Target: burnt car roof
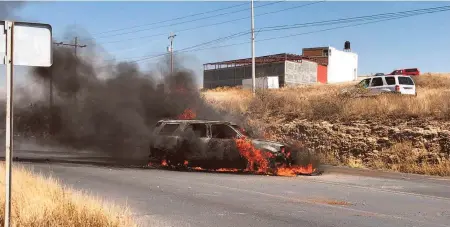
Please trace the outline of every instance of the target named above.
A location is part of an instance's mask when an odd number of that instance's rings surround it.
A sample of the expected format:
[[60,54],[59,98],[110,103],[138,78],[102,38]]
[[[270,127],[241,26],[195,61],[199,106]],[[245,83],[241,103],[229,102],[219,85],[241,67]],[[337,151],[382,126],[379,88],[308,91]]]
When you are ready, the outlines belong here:
[[235,125],[235,123],[227,121],[221,121],[203,120],[179,120],[175,119],[171,120],[170,119],[166,120],[161,120],[157,122],[166,123],[215,123],[230,124]]

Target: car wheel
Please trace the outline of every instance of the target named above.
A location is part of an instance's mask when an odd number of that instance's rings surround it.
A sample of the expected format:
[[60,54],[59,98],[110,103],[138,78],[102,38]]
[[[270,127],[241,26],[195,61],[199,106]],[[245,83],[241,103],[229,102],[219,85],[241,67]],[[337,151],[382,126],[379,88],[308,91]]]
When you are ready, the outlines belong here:
[[150,148],[149,157],[148,155],[149,162],[156,162],[160,163],[163,159],[163,152],[161,150],[154,148]]
[[310,164],[312,160],[312,155],[310,150],[309,149],[305,149],[303,150],[299,150],[292,158],[292,165],[299,165],[304,166]]
[[275,156],[273,156],[272,155],[274,154],[270,151],[266,151],[268,150],[264,151],[271,154],[273,154],[269,156],[271,156],[269,159],[268,157],[268,173],[273,174],[276,172],[277,166],[277,160]]

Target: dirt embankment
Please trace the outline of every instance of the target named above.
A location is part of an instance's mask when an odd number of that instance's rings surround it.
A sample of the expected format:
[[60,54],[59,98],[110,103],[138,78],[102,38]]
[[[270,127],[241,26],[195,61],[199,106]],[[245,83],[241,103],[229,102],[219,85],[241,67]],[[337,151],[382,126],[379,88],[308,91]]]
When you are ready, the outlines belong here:
[[340,91],[348,85],[318,85],[288,88],[259,92],[254,98],[250,92],[239,89],[224,88],[207,91],[203,93],[205,99],[218,110],[237,115],[244,115],[252,129],[261,135],[271,139],[289,142],[299,142],[305,147],[315,152],[325,163],[393,170],[397,171],[438,175],[450,175],[450,75],[420,75],[416,80],[418,96],[416,97],[386,95],[368,98],[355,98],[340,95]]
[[434,121],[415,119],[406,120],[400,119],[380,121],[361,120],[349,122],[340,122],[297,120],[283,124],[278,127],[269,129],[270,134],[275,139],[287,141],[302,141],[303,145],[320,156],[325,161],[332,164],[344,164],[354,167],[367,167],[381,169],[389,169],[407,172],[443,175],[450,175],[450,122]]

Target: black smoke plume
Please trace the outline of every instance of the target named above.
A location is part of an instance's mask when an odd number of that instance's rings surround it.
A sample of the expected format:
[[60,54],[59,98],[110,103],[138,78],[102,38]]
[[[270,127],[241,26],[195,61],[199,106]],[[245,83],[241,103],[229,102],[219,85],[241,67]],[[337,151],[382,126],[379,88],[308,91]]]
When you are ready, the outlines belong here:
[[15,110],[15,130],[23,137],[38,137],[42,141],[55,141],[59,144],[77,149],[83,149],[100,152],[121,160],[146,160],[152,129],[158,120],[170,118],[177,118],[185,109],[190,108],[196,112],[197,118],[204,119],[218,120],[222,117],[203,101],[195,82],[194,73],[188,70],[181,69],[173,74],[165,74],[162,81],[150,73],[140,70],[137,64],[130,62],[121,62],[107,68],[110,73],[105,79],[101,77],[99,72],[104,73],[104,69],[98,67],[92,63],[76,57],[73,53],[73,49],[55,46],[53,54],[53,65],[48,68],[34,68],[30,74],[40,81],[43,87],[48,87],[51,79],[53,84],[53,103],[51,107],[47,96],[28,105],[23,104],[16,104]]

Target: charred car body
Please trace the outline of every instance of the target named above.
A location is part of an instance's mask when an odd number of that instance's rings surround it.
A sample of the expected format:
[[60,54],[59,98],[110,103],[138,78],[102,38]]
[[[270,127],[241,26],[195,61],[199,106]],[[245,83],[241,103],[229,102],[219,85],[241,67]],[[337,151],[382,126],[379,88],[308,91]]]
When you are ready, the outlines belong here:
[[200,167],[210,169],[228,168],[245,169],[248,163],[246,159],[240,154],[239,149],[236,144],[236,139],[247,139],[251,141],[253,147],[261,151],[269,153],[271,167],[275,167],[281,165],[290,165],[296,162],[296,158],[299,152],[286,145],[281,143],[250,138],[245,131],[237,125],[230,122],[222,121],[190,120],[162,120],[157,123],[153,132],[153,136],[150,147],[150,162],[161,162],[165,160],[169,166],[181,166]]

